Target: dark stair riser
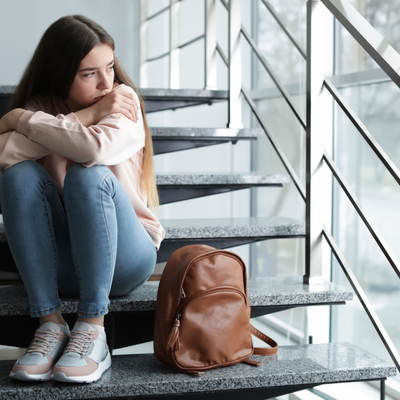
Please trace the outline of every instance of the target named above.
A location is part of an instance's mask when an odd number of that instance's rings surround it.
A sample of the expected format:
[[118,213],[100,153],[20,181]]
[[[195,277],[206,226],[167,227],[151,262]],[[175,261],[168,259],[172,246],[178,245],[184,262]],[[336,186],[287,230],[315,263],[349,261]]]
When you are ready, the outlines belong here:
[[227,193],[239,190],[250,189],[254,187],[283,187],[283,184],[275,183],[277,184],[243,184],[221,185],[157,185],[161,205],[166,204],[213,195]]
[[[122,312],[110,313],[105,316],[105,327],[107,334],[107,341],[111,351],[117,349],[148,342],[153,340],[154,324],[154,320],[155,310],[132,312]],[[12,326],[13,330],[2,330],[0,333],[0,344],[10,346],[20,347],[24,348],[28,346],[38,326],[38,319],[27,316],[0,316],[0,326]],[[345,305],[345,302],[341,302],[329,303],[314,303],[310,304],[288,305],[260,306],[251,307],[251,318],[259,317],[294,308],[323,305]],[[77,318],[77,314],[63,314],[64,319],[72,329]]]
[[210,146],[229,143],[236,144],[238,140],[256,140],[256,138],[234,138],[224,137],[206,138],[202,139],[198,138],[187,138],[189,139],[175,138],[168,139],[153,136],[153,147],[154,155],[165,154],[173,152],[188,150]]

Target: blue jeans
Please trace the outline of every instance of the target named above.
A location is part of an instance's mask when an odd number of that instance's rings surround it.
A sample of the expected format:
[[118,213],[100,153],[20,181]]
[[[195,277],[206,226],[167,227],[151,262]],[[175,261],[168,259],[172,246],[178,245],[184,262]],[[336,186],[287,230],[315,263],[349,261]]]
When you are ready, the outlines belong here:
[[32,161],[25,161],[8,168],[0,178],[0,202],[2,206],[4,226],[10,248],[29,297],[31,315],[35,317],[45,316],[60,310],[61,303],[59,294],[80,296],[78,316],[92,318],[103,316],[108,312],[109,296],[119,296],[124,295],[141,286],[150,276],[154,269],[156,261],[156,249],[150,236],[139,221],[127,194],[113,173],[105,166],[84,167],[80,164],[75,164],[69,168],[64,183],[63,206],[51,178],[42,166]]

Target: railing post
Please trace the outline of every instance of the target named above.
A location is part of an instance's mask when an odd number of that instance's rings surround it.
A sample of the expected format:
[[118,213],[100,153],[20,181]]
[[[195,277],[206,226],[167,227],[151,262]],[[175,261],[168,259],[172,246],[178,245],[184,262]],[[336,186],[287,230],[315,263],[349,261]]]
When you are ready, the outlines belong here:
[[180,68],[179,55],[180,51],[179,46],[179,28],[180,22],[179,18],[180,4],[180,0],[170,0],[170,45],[169,68],[169,88],[174,89],[179,89],[180,85]]
[[144,88],[148,87],[148,65],[147,61],[148,57],[148,23],[147,19],[148,15],[148,0],[141,0],[140,3],[140,87]]
[[231,128],[238,129],[243,128],[241,110],[241,87],[242,83],[241,74],[241,48],[240,43],[241,27],[240,8],[241,4],[240,0],[230,0],[229,3],[229,56],[228,54],[229,62],[229,95],[228,118],[228,127]]
[[322,235],[324,219],[331,211],[331,199],[332,181],[327,169],[323,167],[323,161],[324,143],[329,142],[329,137],[332,133],[332,103],[327,101],[327,95],[324,89],[324,53],[326,43],[324,39],[325,21],[324,5],[318,0],[308,0],[307,5],[307,105],[306,109],[307,117],[306,140],[306,253],[304,283],[311,284],[320,284],[324,283],[323,274],[323,239]]
[[217,43],[216,36],[216,0],[204,0],[205,2],[205,61],[204,69],[205,75],[205,89],[212,90],[217,90],[217,75],[216,52],[216,47]]

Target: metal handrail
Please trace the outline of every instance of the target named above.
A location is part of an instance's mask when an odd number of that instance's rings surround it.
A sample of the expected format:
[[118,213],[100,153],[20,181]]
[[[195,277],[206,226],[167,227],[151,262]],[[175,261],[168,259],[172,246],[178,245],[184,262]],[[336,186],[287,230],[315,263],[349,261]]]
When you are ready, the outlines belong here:
[[374,60],[399,88],[400,86],[400,55],[396,51],[347,1],[337,0],[320,0],[325,6]]
[[[295,186],[303,200],[306,201],[305,189],[300,179],[291,165],[290,161],[287,158],[278,142],[274,136],[270,131],[261,117],[248,91],[242,86],[241,92],[242,92],[246,100],[270,141],[277,154],[294,183]],[[258,58],[271,77],[278,89],[304,129],[306,129],[306,123],[300,112],[298,110],[287,90],[274,73],[266,60],[263,56],[255,43],[243,25],[241,25],[241,32],[248,42],[252,49],[256,54]],[[229,65],[229,61],[222,50],[218,43],[216,49],[227,66]],[[229,10],[228,3],[224,0],[220,0],[224,7]]]
[[229,62],[227,57],[224,53],[222,49],[217,42],[216,49],[217,51],[220,55],[225,65],[228,66]]
[[170,54],[169,50],[168,52],[162,54],[158,56],[156,56],[152,58],[147,59],[146,62],[151,62],[162,58],[166,56],[169,56]]
[[190,40],[187,42],[178,46],[179,49],[181,49],[202,39],[205,37],[205,34],[202,34],[195,38]]
[[304,129],[306,129],[306,122],[294,103],[288,91],[287,90],[273,71],[271,67],[268,63],[256,44],[242,24],[241,32],[244,36],[262,64],[281,93],[287,103]]
[[294,35],[285,25],[269,1],[265,0],[261,0],[261,1],[279,25],[292,43],[306,61],[306,51],[302,45],[298,42]]
[[370,220],[367,216],[360,202],[336,165],[329,155],[325,152],[323,158],[325,162],[338,182],[350,201],[364,223],[381,250],[397,275],[400,279],[400,264],[396,257],[382,236],[377,228],[373,226],[372,222]]
[[378,316],[375,312],[363,290],[357,279],[345,259],[334,239],[329,232],[329,231],[324,225],[322,234],[323,234],[342,269],[350,283],[377,332],[395,364],[398,370],[400,370],[400,357],[394,345],[381,322]]
[[329,79],[325,77],[324,85],[341,108],[365,140],[366,142],[385,166],[390,173],[400,186],[400,171],[387,155],[372,135],[357,116],[338,91],[330,81]]
[[294,184],[298,191],[304,201],[306,200],[305,190],[300,180],[283,151],[278,142],[274,136],[270,131],[266,125],[257,109],[255,104],[250,95],[246,89],[242,87],[242,92],[245,98],[253,112],[266,134],[277,154],[294,183]]
[[162,9],[158,11],[152,15],[148,17],[147,17],[146,21],[148,21],[156,17],[166,11],[170,9],[170,6],[167,6]]

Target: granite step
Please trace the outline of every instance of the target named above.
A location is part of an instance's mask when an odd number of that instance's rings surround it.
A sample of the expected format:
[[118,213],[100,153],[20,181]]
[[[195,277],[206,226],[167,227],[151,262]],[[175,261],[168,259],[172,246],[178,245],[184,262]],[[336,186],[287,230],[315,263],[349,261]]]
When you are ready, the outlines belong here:
[[[248,290],[251,308],[251,316],[256,317],[292,308],[323,305],[342,305],[353,299],[353,292],[330,282],[326,282],[311,291],[309,285],[304,284],[301,277],[271,277],[265,278],[249,279]],[[154,316],[159,282],[147,282],[138,290],[126,296],[111,299],[109,309],[105,322],[108,335],[108,341],[110,348],[115,349],[153,340]],[[2,286],[0,290],[0,325],[5,326],[13,326],[14,330],[0,330],[0,344],[24,347],[28,345],[37,326],[37,320],[29,317],[28,298],[24,286]],[[74,297],[63,297],[61,310],[68,323],[72,326],[75,322],[78,299]],[[131,329],[133,323],[141,327],[140,331]]]
[[252,356],[252,359],[261,361],[261,366],[257,368],[243,364],[207,371],[203,375],[195,377],[175,372],[162,364],[151,354],[145,354],[113,356],[111,368],[105,372],[100,380],[90,385],[74,384],[62,384],[51,382],[31,384],[12,380],[8,375],[14,361],[3,362],[0,366],[0,396],[1,400],[49,399],[53,400],[60,399],[140,398],[165,399],[179,398],[212,399],[228,398],[233,400],[246,398],[257,399],[265,399],[324,384],[373,380],[380,380],[396,375],[396,367],[349,343],[324,344],[281,346],[276,355],[266,357]]
[[230,142],[236,144],[238,140],[254,140],[264,135],[263,129],[241,129],[219,128],[205,128],[159,127],[150,127],[153,143],[154,155],[191,149],[226,143]]
[[[318,285],[318,290],[310,290],[310,286],[302,282],[302,277],[292,276],[294,277],[275,277],[248,279],[248,290],[250,302],[252,309],[252,318],[261,315],[259,309],[264,307],[265,314],[290,307],[300,306],[342,304],[353,299],[353,292],[331,282],[326,282],[322,285]],[[155,311],[159,282],[153,281],[148,281],[139,289],[128,295],[110,299],[109,313]],[[24,286],[0,286],[0,317],[7,316],[29,316],[28,298]],[[71,314],[76,313],[78,302],[77,297],[68,297],[62,296],[62,314]]]
[[172,110],[180,108],[205,104],[211,105],[216,102],[227,101],[228,99],[228,91],[224,90],[185,89],[169,89],[147,88],[137,88],[138,91],[145,101],[146,114],[147,113],[173,109]]
[[[204,104],[208,104],[210,105],[216,102],[226,101],[228,98],[228,91],[220,90],[181,89],[167,89],[145,88],[137,88],[138,91],[145,101],[146,113],[154,112]],[[0,85],[0,117],[4,115],[12,95],[15,89],[15,86],[5,85]]]
[[[157,261],[158,263],[167,261],[172,253],[179,248],[191,244],[207,244],[219,249],[223,249],[270,239],[289,238],[301,238],[305,236],[305,226],[303,221],[281,217],[271,217],[259,218],[251,217],[249,218],[229,218],[207,219],[175,219],[161,220],[162,225],[166,231],[166,235],[157,254]],[[10,253],[2,221],[0,218],[0,252],[1,256],[0,271],[16,272],[16,268]]]
[[217,194],[255,187],[282,187],[284,183],[290,182],[290,178],[288,175],[274,174],[262,174],[255,172],[232,173],[228,172],[200,173],[157,173],[156,180],[160,200],[160,204],[164,204]]
[[179,248],[191,244],[207,244],[216,248],[223,249],[270,239],[291,238],[300,238],[305,237],[305,225],[303,221],[281,217],[251,217],[247,218],[227,218],[205,219],[167,219],[160,221],[166,231],[166,235],[157,254],[157,262],[162,262],[167,261],[172,253]]

